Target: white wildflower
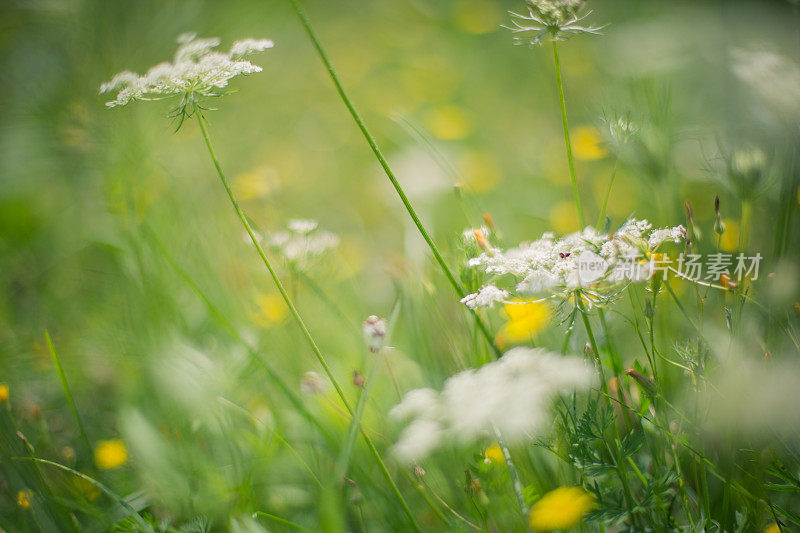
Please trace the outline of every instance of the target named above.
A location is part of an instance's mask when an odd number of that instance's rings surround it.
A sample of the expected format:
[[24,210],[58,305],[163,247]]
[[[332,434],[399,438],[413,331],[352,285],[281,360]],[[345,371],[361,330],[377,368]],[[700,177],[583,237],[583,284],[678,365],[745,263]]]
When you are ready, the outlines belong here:
[[499,289],[495,286],[490,284],[483,287],[477,292],[468,295],[461,299],[460,302],[465,304],[468,308],[473,309],[481,307],[492,307],[495,303],[504,301],[509,295],[508,291]]
[[288,225],[288,230],[273,233],[269,238],[269,243],[289,262],[300,268],[307,268],[310,262],[339,245],[339,237],[329,232],[320,230],[316,221],[310,220],[291,220]]
[[585,0],[526,0],[527,14],[511,13],[512,27],[508,27],[515,35],[516,43],[541,44],[545,37],[549,36],[554,40],[565,40],[573,35],[583,33],[598,34],[601,28],[579,25],[589,13],[581,16],[580,12],[585,4]]
[[[650,278],[657,270],[652,263],[652,254],[665,242],[679,243],[686,236],[686,229],[682,226],[655,229],[645,220],[629,219],[616,233],[609,235],[598,233],[594,228],[588,227],[581,231],[557,239],[552,233],[545,233],[536,241],[522,243],[518,246],[507,250],[490,250],[468,260],[468,266],[481,269],[488,279],[483,288],[487,290],[486,299],[495,294],[494,283],[495,278],[511,276],[517,280],[516,291],[523,293],[533,294],[550,292],[570,296],[572,291],[579,289],[589,290],[599,298],[603,289],[613,289],[616,284],[626,281],[642,281]],[[466,302],[478,302],[479,292],[468,297]]]
[[180,96],[181,100],[176,109],[176,115],[183,117],[191,115],[202,98],[221,96],[230,79],[239,75],[261,72],[261,67],[254,65],[243,58],[251,53],[263,51],[273,46],[272,41],[248,39],[235,42],[228,53],[213,51],[220,43],[219,38],[210,38],[202,39],[193,34],[184,34],[178,37],[179,46],[172,61],[158,64],[141,76],[129,71],[124,71],[114,76],[111,80],[100,87],[100,93],[118,91],[115,99],[106,103],[108,107],[122,106],[136,100],[151,100]]
[[310,233],[318,227],[318,222],[314,220],[304,219],[295,219],[289,221],[288,228],[292,231],[302,234],[306,234]]
[[401,460],[407,462],[423,459],[444,441],[466,444],[481,438],[497,429],[509,444],[546,431],[552,402],[558,394],[591,387],[596,379],[594,369],[581,358],[551,353],[544,349],[514,348],[500,359],[476,369],[463,371],[447,379],[441,392],[426,388],[410,391],[390,413],[394,419],[409,421],[394,448],[395,455]]
[[375,315],[371,315],[363,322],[362,329],[364,337],[370,350],[377,353],[383,346],[385,337],[388,329],[388,325],[386,320]]

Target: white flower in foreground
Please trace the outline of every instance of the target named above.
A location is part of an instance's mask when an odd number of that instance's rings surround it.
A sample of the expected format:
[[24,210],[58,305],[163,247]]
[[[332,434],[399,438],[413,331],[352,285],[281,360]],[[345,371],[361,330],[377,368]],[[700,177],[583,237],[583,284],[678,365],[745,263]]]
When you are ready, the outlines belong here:
[[100,87],[100,94],[117,91],[116,98],[105,104],[110,107],[123,106],[135,100],[153,100],[179,96],[181,100],[176,109],[177,114],[185,117],[193,113],[200,100],[205,97],[214,97],[223,95],[230,79],[239,75],[261,72],[261,68],[244,59],[248,55],[273,47],[273,41],[265,39],[247,39],[234,42],[229,52],[224,53],[213,50],[221,43],[218,38],[199,39],[193,34],[184,34],[177,39],[179,45],[172,62],[165,62],[154,66],[143,75],[127,71],[120,72]]
[[509,295],[508,291],[499,289],[493,285],[486,285],[479,290],[478,292],[470,294],[461,299],[460,302],[465,304],[468,308],[473,309],[481,307],[492,307],[495,303],[504,301]]
[[509,350],[501,359],[476,369],[466,370],[447,379],[441,392],[428,388],[412,390],[405,395],[401,403],[394,407],[390,414],[394,419],[408,422],[394,448],[395,455],[401,460],[407,462],[423,459],[445,441],[466,444],[499,431],[508,442],[520,441],[547,430],[552,401],[557,395],[579,389],[587,389],[595,383],[596,376],[593,368],[581,358],[556,354],[543,349],[520,348]]
[[273,233],[269,239],[270,244],[289,262],[300,268],[305,268],[314,259],[322,255],[339,244],[339,237],[329,232],[318,229],[318,222],[311,220],[293,220],[288,223],[288,230]]
[[[501,281],[507,283],[511,280],[516,286],[516,291],[527,294],[548,293],[570,296],[573,290],[581,289],[598,297],[622,283],[648,280],[658,271],[655,251],[666,242],[680,243],[685,237],[686,231],[683,226],[655,229],[645,220],[630,219],[614,234],[600,234],[592,227],[558,238],[551,233],[545,233],[536,241],[522,243],[518,246],[507,250],[491,249],[469,260],[468,266],[482,270],[488,279],[482,290],[487,290],[486,299],[495,294]],[[478,302],[480,291],[463,303]]]

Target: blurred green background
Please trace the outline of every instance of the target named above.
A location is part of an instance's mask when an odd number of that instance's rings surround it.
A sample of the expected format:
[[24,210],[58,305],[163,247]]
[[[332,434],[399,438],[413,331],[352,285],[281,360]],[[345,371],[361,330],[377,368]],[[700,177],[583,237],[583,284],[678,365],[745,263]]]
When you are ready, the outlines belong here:
[[[320,443],[271,385],[246,343],[293,386],[317,366],[234,218],[193,121],[174,132],[167,103],[135,103],[125,108],[107,109],[97,87],[124,68],[142,72],[173,55],[177,35],[189,31],[222,38],[222,47],[247,36],[274,38],[275,48],[253,58],[265,71],[232,82],[237,92],[216,102],[208,116],[215,149],[248,215],[266,232],[282,229],[292,218],[311,218],[341,237],[340,248],[299,275],[282,271],[312,329],[344,382],[365,363],[359,324],[368,314],[388,315],[398,297],[402,303],[392,354],[403,389],[439,382],[476,352],[471,323],[445,283],[335,91],[287,1],[2,1],[0,15],[0,381],[10,384],[14,408],[30,440],[53,457],[91,471],[91,454],[82,448],[44,341],[44,330],[51,332],[91,442],[123,436],[133,456],[128,467],[103,474],[124,495],[145,487],[150,502],[167,514],[184,520],[200,512],[214,516],[262,507],[304,509],[311,501],[298,464],[276,460],[290,454],[249,417],[283,420],[287,440],[312,449]],[[684,201],[691,201],[697,222],[711,232],[714,194],[721,195],[723,214],[735,232],[742,198],[726,169],[726,157],[742,147],[759,147],[771,161],[756,199],[751,249],[771,258],[779,249],[796,280],[797,130],[799,86],[777,86],[758,60],[747,71],[747,52],[780,53],[798,73],[798,6],[785,1],[591,1],[593,24],[608,24],[601,37],[578,37],[561,46],[569,111],[585,208],[594,221],[617,156],[621,159],[608,211],[614,228],[632,214],[663,226],[685,223]],[[504,242],[513,243],[550,231],[575,231],[550,49],[513,46],[505,12],[522,8],[522,2],[491,0],[308,1],[306,7],[345,85],[435,239],[456,265],[459,234],[490,214]],[[641,127],[637,141],[619,152],[606,146],[605,118],[625,117]],[[384,411],[398,400],[389,386],[373,399]],[[791,230],[777,243],[774,222],[785,213]],[[797,284],[775,304],[790,309],[797,296]],[[325,402],[310,407],[328,412],[333,426],[345,424]],[[542,344],[558,346],[560,331],[543,332]],[[16,513],[11,492],[0,512]],[[504,319],[496,312],[490,316],[496,329]]]

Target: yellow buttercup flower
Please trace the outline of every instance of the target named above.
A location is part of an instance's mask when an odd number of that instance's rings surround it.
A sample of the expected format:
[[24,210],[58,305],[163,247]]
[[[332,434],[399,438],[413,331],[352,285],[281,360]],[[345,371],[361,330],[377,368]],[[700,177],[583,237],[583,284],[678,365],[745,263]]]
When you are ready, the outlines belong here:
[[484,457],[486,461],[494,464],[498,464],[504,462],[504,458],[501,447],[497,444],[493,444],[484,451]]
[[18,492],[16,500],[19,507],[23,509],[30,509],[32,505],[32,502],[34,495],[29,489],[26,489]]
[[128,459],[128,452],[123,442],[117,438],[112,440],[100,441],[95,450],[95,463],[99,469],[112,469],[117,468],[125,464]]
[[573,129],[572,142],[573,153],[576,158],[582,160],[595,160],[604,158],[608,155],[608,151],[603,145],[603,139],[597,129],[591,126],[580,126]]
[[10,389],[8,385],[4,383],[0,383],[0,403],[5,403],[9,401],[10,395]]
[[765,527],[764,532],[765,533],[781,533],[780,527],[775,523],[772,523]]
[[498,343],[502,345],[513,344],[528,341],[536,334],[546,327],[549,322],[551,314],[550,306],[544,302],[517,300],[513,303],[504,305],[504,312],[508,319],[507,323],[502,327],[497,336]]
[[560,487],[547,493],[531,507],[529,517],[530,526],[534,531],[568,530],[574,527],[580,523],[584,515],[594,507],[594,497],[579,487]]

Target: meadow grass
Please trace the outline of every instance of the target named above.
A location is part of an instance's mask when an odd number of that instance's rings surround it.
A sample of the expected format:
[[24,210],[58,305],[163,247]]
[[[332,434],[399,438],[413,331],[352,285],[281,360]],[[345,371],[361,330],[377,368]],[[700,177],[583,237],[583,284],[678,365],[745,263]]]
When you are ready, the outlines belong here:
[[[603,2],[528,0],[508,13],[488,0],[455,0],[434,4],[378,2],[368,8],[322,3],[291,0],[271,6],[253,4],[119,7],[88,1],[72,14],[84,24],[65,32],[63,50],[84,51],[98,64],[89,76],[66,54],[54,71],[37,51],[55,22],[43,11],[10,10],[22,37],[2,44],[9,80],[26,65],[90,88],[47,111],[48,92],[9,90],[14,127],[0,130],[8,181],[0,207],[4,302],[0,384],[0,531],[792,531],[800,526],[799,266],[798,253],[800,67],[793,51],[792,7],[778,3],[763,11],[745,2],[723,9],[713,3],[677,4],[679,20],[655,3]],[[163,22],[133,53],[113,29],[135,31],[156,12]],[[267,37],[226,42],[186,32],[188,23],[225,35]],[[169,63],[155,64],[174,36],[179,48]],[[92,91],[108,78],[108,111]],[[96,29],[79,39],[79,27]]]

